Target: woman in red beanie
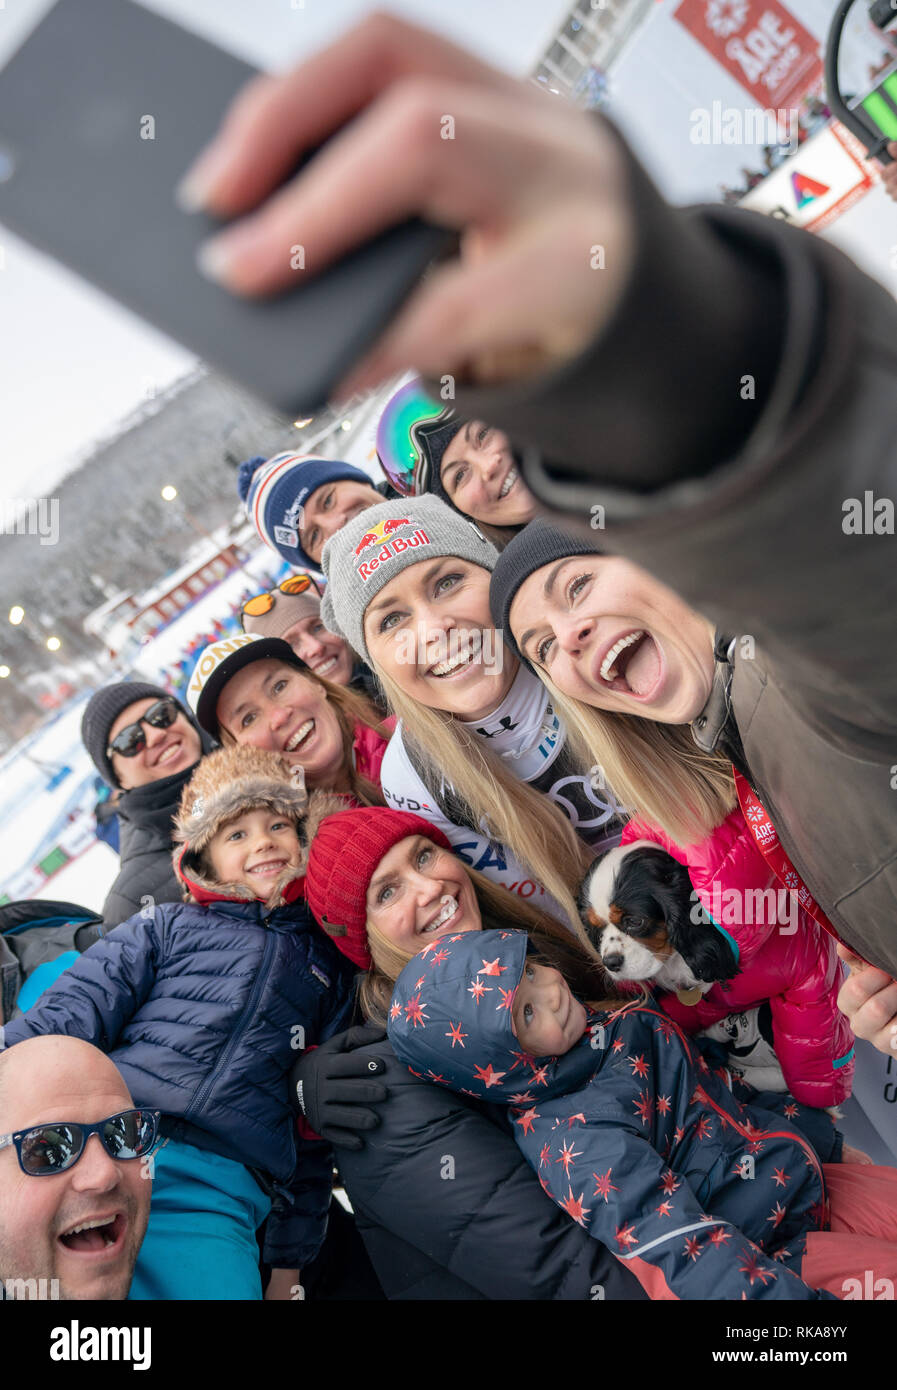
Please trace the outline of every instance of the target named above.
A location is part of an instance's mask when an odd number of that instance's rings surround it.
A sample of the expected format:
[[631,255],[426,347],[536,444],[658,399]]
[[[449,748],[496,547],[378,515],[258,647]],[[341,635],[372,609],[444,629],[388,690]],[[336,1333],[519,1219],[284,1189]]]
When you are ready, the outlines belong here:
[[[313,1130],[339,1148],[339,1168],[376,1274],[388,1299],[590,1299],[598,1286],[608,1300],[645,1297],[635,1277],[547,1198],[513,1140],[505,1112],[420,1078],[398,1061],[381,1027],[353,1028],[302,1054],[290,1075],[297,1106]],[[441,945],[462,932],[519,926],[530,932],[541,955],[577,978],[585,998],[601,998],[606,992],[600,969],[569,930],[454,856],[444,832],[411,812],[371,806],[305,818],[310,846],[306,869],[306,897],[313,914],[349,959],[368,969],[361,981],[360,1003],[369,1020],[385,1023],[396,978],[408,961],[418,956],[422,973],[440,955]],[[503,980],[482,975],[485,1001],[500,1001]]]
[[605,997],[611,988],[599,962],[590,958],[577,939],[551,916],[495,883],[456,856],[442,831],[418,815],[386,808],[364,807],[308,819],[306,829],[310,842],[305,894],[313,914],[343,952],[367,972],[360,985],[360,1002],[369,1021],[385,1025],[392,988],[405,965],[418,953],[431,954],[440,938],[472,930],[526,928],[542,953],[561,969],[572,969],[590,997]]

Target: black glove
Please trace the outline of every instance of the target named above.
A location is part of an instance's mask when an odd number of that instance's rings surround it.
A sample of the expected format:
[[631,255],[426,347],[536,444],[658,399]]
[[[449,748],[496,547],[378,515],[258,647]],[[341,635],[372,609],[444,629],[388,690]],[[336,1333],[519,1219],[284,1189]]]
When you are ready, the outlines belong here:
[[294,1104],[320,1136],[335,1146],[357,1151],[363,1147],[363,1140],[358,1132],[373,1129],[381,1122],[376,1111],[367,1107],[384,1102],[388,1094],[386,1085],[370,1078],[385,1071],[384,1060],[356,1050],[386,1039],[386,1031],[373,1024],[351,1028],[301,1056],[295,1064],[290,1074],[290,1095]]

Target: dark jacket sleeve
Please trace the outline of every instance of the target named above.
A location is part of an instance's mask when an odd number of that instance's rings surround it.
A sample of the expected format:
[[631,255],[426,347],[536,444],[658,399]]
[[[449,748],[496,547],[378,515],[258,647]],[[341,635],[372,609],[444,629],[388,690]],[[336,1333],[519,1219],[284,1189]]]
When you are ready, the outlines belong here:
[[[309,1137],[296,1130],[297,1161],[292,1180],[287,1186],[276,1190],[271,1213],[266,1224],[263,1254],[266,1263],[273,1268],[303,1269],[316,1255],[325,1237],[333,1183],[333,1153],[330,1144],[320,1139]],[[316,943],[316,955],[323,958],[333,979],[331,990],[317,992],[318,1010],[311,1035],[318,1045],[350,1026],[355,1008],[354,969],[328,940]]]
[[715,206],[684,210],[668,207],[627,149],[635,243],[633,268],[611,321],[581,355],[558,373],[501,388],[457,389],[458,413],[502,427],[523,451],[526,483],[564,523],[651,571],[728,633],[750,633],[787,684],[790,697],[829,737],[848,712],[856,754],[882,760],[897,727],[897,645],[892,641],[897,582],[893,534],[851,535],[844,527],[846,499],[897,499],[897,308],[891,296],[824,240],[757,213]]
[[272,1268],[302,1270],[317,1254],[325,1236],[333,1182],[333,1158],[331,1146],[322,1140],[310,1140],[297,1135],[297,1162],[292,1181],[286,1186],[276,1185],[271,1212],[266,1223],[263,1253],[264,1260]]
[[173,871],[170,856],[157,851],[141,853],[124,862],[108,893],[102,909],[103,922],[108,928],[117,926],[144,909],[151,911],[157,904],[167,902],[180,902],[184,899],[182,889]]
[[150,917],[133,917],[94,944],[60,975],[26,1014],[6,1025],[3,1031],[3,1045],[8,1047],[29,1037],[45,1034],[61,1034],[79,1037],[108,1053],[114,1048],[123,1030],[147,998],[152,988],[162,947],[159,910]]
[[[365,1240],[387,1296],[418,1297],[411,1284],[416,1270],[426,1282],[427,1296],[445,1296],[438,1271],[444,1271],[447,1281],[488,1299],[554,1300],[635,1299],[645,1297],[637,1281],[608,1251],[555,1207],[520,1153],[510,1133],[486,1113],[445,1089],[413,1078],[384,1041],[364,1050],[385,1060],[388,1099],[380,1108],[380,1127],[365,1134],[365,1146],[357,1153],[340,1150],[340,1169],[361,1229],[387,1230],[397,1243]],[[382,1263],[383,1250],[391,1251],[389,1264]],[[403,1263],[402,1249],[411,1250]]]

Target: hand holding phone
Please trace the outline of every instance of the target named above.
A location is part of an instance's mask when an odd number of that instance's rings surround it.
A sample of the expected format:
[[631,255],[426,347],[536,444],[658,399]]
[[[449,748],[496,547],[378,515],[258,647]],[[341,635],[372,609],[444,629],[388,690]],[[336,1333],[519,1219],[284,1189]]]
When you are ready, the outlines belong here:
[[[325,265],[402,218],[416,215],[464,233],[462,259],[434,271],[412,296],[367,357],[341,383],[339,394],[348,395],[410,367],[437,379],[448,372],[486,382],[528,374],[578,353],[610,315],[627,281],[634,238],[621,157],[613,139],[595,120],[531,85],[507,76],[432,33],[388,15],[375,15],[294,71],[253,84],[242,93],[182,189],[187,203],[239,221],[208,245],[205,270],[237,294],[270,295],[290,284],[282,250],[291,226],[301,225],[315,265]],[[298,155],[340,128],[341,132],[298,178],[279,186]]]
[[[325,402],[337,380],[376,337],[437,253],[453,240],[444,230],[401,217],[322,273],[324,258],[311,253],[305,226],[291,214],[282,225],[278,253],[285,269],[284,292],[263,303],[238,300],[199,272],[196,257],[201,245],[222,223],[208,214],[189,214],[176,204],[175,191],[186,169],[214,133],[224,111],[257,72],[247,64],[129,0],[59,0],[0,72],[0,163],[8,176],[0,184],[0,218],[27,240],[56,257],[216,367],[290,415],[314,413]],[[309,148],[304,147],[280,173],[286,178]]]

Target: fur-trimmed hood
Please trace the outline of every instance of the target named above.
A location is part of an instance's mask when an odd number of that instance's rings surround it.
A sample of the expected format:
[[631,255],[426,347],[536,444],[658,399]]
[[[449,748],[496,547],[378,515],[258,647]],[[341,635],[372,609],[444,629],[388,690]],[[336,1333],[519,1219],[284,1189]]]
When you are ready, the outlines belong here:
[[191,900],[199,902],[253,900],[255,896],[246,884],[219,882],[200,868],[199,856],[222,826],[249,810],[268,809],[295,823],[304,847],[300,866],[286,868],[273,885],[265,901],[273,907],[303,896],[305,867],[312,829],[327,814],[346,805],[344,799],[327,792],[307,792],[302,767],[287,762],[281,754],[240,745],[219,749],[202,760],[184,790],[174,824],[174,869]]

